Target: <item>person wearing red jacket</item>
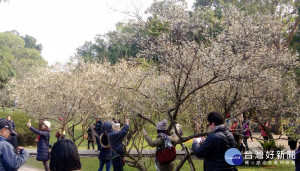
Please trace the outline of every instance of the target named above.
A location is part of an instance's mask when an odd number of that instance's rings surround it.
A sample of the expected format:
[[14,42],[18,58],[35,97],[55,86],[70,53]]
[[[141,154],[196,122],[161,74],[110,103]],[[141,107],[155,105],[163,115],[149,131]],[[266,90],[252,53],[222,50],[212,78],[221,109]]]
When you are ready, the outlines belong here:
[[[266,141],[268,141],[268,137],[266,133],[266,132],[262,126],[259,126],[259,127],[261,130],[261,136],[263,136],[263,139]],[[266,121],[265,124],[266,127],[270,129],[271,129],[271,127],[268,123],[268,121]]]

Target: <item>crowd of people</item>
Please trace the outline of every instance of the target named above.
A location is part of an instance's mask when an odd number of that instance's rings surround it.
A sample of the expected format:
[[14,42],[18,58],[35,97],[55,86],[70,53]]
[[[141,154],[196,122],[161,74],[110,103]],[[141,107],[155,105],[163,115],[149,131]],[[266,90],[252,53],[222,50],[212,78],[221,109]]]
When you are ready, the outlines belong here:
[[[77,147],[74,142],[68,139],[65,139],[65,131],[61,127],[56,134],[57,141],[53,146],[49,143],[51,123],[45,120],[38,129],[33,127],[30,119],[27,124],[28,127],[33,133],[39,135],[36,139],[37,147],[37,153],[36,160],[42,162],[45,171],[76,171],[81,170],[81,165]],[[94,150],[94,142],[96,141],[98,147],[99,155],[98,157],[100,162],[99,171],[102,171],[106,164],[106,170],[109,171],[112,164],[114,170],[121,171],[123,170],[124,162],[124,156],[125,156],[123,148],[122,140],[128,132],[130,119],[125,118],[125,126],[120,131],[120,123],[115,119],[103,123],[99,118],[96,118],[96,123],[90,126],[88,130],[88,150],[91,143]],[[14,122],[11,120],[11,116],[8,115],[5,120],[4,118],[0,119],[0,171],[16,171],[23,165],[24,165],[30,154],[22,147],[18,146],[17,135]],[[60,121],[63,121],[63,118],[59,118]],[[50,159],[50,165],[48,162]]]
[[[240,147],[239,150],[243,152],[250,150],[247,142],[250,137],[253,142],[252,137],[250,121],[246,119],[242,121],[233,117],[232,126],[228,129],[226,125],[230,124],[228,123],[219,112],[210,112],[207,116],[207,130],[210,132],[206,138],[202,137],[193,139],[192,149],[196,157],[200,158],[204,158],[204,170],[209,171],[213,170],[232,171],[236,170],[235,166],[227,163],[224,157],[225,152],[229,149]],[[88,150],[92,146],[94,151],[94,143],[96,140],[99,163],[99,167],[98,171],[102,171],[105,167],[106,171],[110,171],[112,165],[114,171],[122,171],[125,164],[124,156],[125,156],[124,148],[122,141],[128,133],[130,120],[127,118],[124,119],[124,126],[120,130],[120,122],[115,119],[109,121],[103,122],[98,118],[96,118],[96,123],[91,125],[87,130]],[[31,124],[31,119],[27,124],[28,128],[34,133],[38,135],[37,141],[37,153],[36,160],[43,163],[45,171],[77,171],[81,170],[81,164],[77,148],[74,142],[65,138],[64,130],[58,131],[57,141],[52,148],[49,142],[51,123],[48,121],[43,121],[39,129],[34,128]],[[178,123],[175,124],[176,132],[173,128],[172,133],[168,131],[168,123],[166,118],[156,123],[157,136],[154,140],[150,137],[145,129],[143,129],[143,134],[146,141],[150,147],[156,147],[155,160],[155,168],[159,171],[171,171],[175,169],[176,149],[175,150],[176,143],[183,134],[181,127]],[[0,119],[0,171],[14,171],[21,167],[26,161],[30,154],[22,147],[18,146],[17,139],[17,134],[15,130],[15,125],[9,115],[4,119]],[[265,128],[270,129],[271,127],[268,122],[264,122],[264,127],[260,127],[261,131],[261,135],[266,142],[268,139]],[[300,160],[300,146],[296,152],[296,170],[300,168],[299,164]]]

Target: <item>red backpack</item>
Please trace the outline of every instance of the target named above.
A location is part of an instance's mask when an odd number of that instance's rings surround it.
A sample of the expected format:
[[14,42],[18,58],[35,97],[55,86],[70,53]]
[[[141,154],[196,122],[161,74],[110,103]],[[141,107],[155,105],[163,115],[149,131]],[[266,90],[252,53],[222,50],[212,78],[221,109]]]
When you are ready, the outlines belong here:
[[161,166],[162,165],[166,165],[170,163],[176,159],[176,150],[174,146],[169,147],[171,148],[166,148],[163,150],[158,150],[155,155],[157,159]]
[[155,156],[156,156],[157,160],[158,161],[160,165],[166,165],[170,163],[176,159],[176,150],[174,146],[172,144],[168,137],[164,134],[162,135],[161,135],[165,143],[165,148],[164,150],[160,149],[157,149]]

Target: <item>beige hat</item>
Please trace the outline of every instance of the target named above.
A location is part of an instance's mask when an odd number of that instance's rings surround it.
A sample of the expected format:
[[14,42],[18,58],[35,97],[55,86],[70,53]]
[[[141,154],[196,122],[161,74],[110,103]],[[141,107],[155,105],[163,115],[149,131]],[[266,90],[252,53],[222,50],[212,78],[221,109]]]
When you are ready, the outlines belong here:
[[120,131],[120,123],[116,123],[112,122],[112,128],[116,131]]
[[51,125],[51,123],[49,121],[44,121],[43,124],[45,124],[49,129]]

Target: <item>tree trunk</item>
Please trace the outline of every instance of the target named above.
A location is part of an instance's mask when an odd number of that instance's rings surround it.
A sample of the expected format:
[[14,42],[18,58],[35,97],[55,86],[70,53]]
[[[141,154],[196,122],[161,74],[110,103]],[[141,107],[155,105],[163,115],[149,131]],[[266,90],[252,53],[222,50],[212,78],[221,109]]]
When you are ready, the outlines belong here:
[[280,134],[281,135],[282,134],[281,125],[281,116],[279,116],[275,118],[275,126],[274,133],[276,134]]
[[290,32],[285,44],[285,47],[289,47],[288,46],[294,35],[296,29],[298,25],[300,20],[299,17],[300,16],[298,16],[295,22],[291,32]]
[[186,154],[184,157],[177,166],[175,170],[175,171],[179,171],[182,167],[186,161],[193,153],[192,151],[190,154]]

